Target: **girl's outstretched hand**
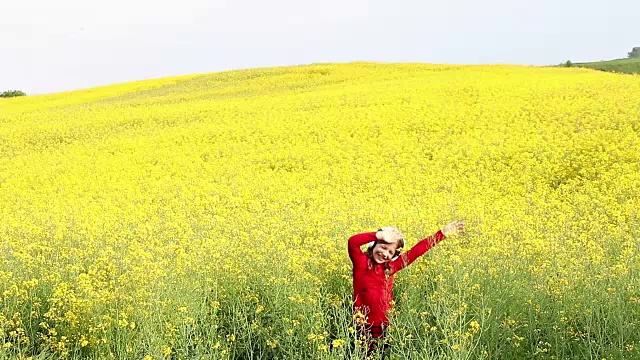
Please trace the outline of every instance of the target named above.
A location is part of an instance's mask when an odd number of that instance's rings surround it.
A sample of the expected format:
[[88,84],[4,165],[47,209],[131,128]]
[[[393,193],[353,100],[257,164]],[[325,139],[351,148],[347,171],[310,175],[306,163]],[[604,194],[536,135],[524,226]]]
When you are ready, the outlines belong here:
[[465,230],[463,222],[459,221],[453,221],[444,226],[442,230],[443,233],[446,237],[460,235],[458,234],[462,234],[466,231]]

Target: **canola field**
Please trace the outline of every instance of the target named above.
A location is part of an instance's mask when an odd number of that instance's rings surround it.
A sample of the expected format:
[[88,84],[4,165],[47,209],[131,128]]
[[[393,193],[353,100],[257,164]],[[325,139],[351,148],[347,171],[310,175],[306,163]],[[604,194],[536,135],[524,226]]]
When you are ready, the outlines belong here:
[[404,231],[409,247],[455,218],[465,221],[467,235],[446,239],[396,276],[396,302],[389,329],[390,359],[640,359],[640,77],[573,68],[352,63],[257,69],[150,80],[57,94],[0,100],[0,359],[363,359],[363,347],[356,338],[351,309],[352,289],[347,240],[351,235],[389,225]]

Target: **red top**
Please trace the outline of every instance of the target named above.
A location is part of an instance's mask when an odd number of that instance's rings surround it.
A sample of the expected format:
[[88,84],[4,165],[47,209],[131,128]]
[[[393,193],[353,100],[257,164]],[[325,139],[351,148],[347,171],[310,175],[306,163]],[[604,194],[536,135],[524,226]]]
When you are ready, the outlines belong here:
[[387,325],[389,321],[386,314],[392,307],[393,296],[392,291],[394,278],[394,274],[409,265],[446,236],[440,231],[422,240],[409,250],[396,259],[387,263],[388,273],[385,275],[385,264],[379,264],[369,258],[359,247],[377,239],[375,232],[357,234],[348,239],[348,252],[353,265],[354,312],[358,310],[367,316],[367,323],[374,326]]

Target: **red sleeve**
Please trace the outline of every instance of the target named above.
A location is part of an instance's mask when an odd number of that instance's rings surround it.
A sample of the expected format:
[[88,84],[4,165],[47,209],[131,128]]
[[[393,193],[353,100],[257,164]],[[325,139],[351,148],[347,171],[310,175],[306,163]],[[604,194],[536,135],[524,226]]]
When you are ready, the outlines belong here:
[[445,236],[440,229],[439,231],[432,235],[422,240],[405,253],[395,260],[390,262],[389,265],[393,273],[398,272],[412,263],[419,257],[426,253],[432,247],[445,238]]
[[365,255],[359,247],[370,242],[377,240],[376,236],[376,232],[370,232],[368,233],[363,233],[355,235],[349,238],[348,243],[348,250],[349,256],[353,264],[356,265],[363,259]]

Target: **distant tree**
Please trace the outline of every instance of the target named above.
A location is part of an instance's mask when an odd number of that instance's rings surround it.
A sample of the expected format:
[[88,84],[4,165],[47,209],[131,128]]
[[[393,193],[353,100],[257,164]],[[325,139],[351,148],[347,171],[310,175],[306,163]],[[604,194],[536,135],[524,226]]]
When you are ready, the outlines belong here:
[[628,57],[631,58],[639,58],[640,56],[640,47],[634,47],[631,52],[628,53]]
[[564,64],[565,67],[572,67],[573,65],[573,63],[569,60],[567,60]]
[[10,90],[0,93],[0,98],[6,98],[22,96],[26,96],[26,93],[22,92],[24,91],[16,90]]

